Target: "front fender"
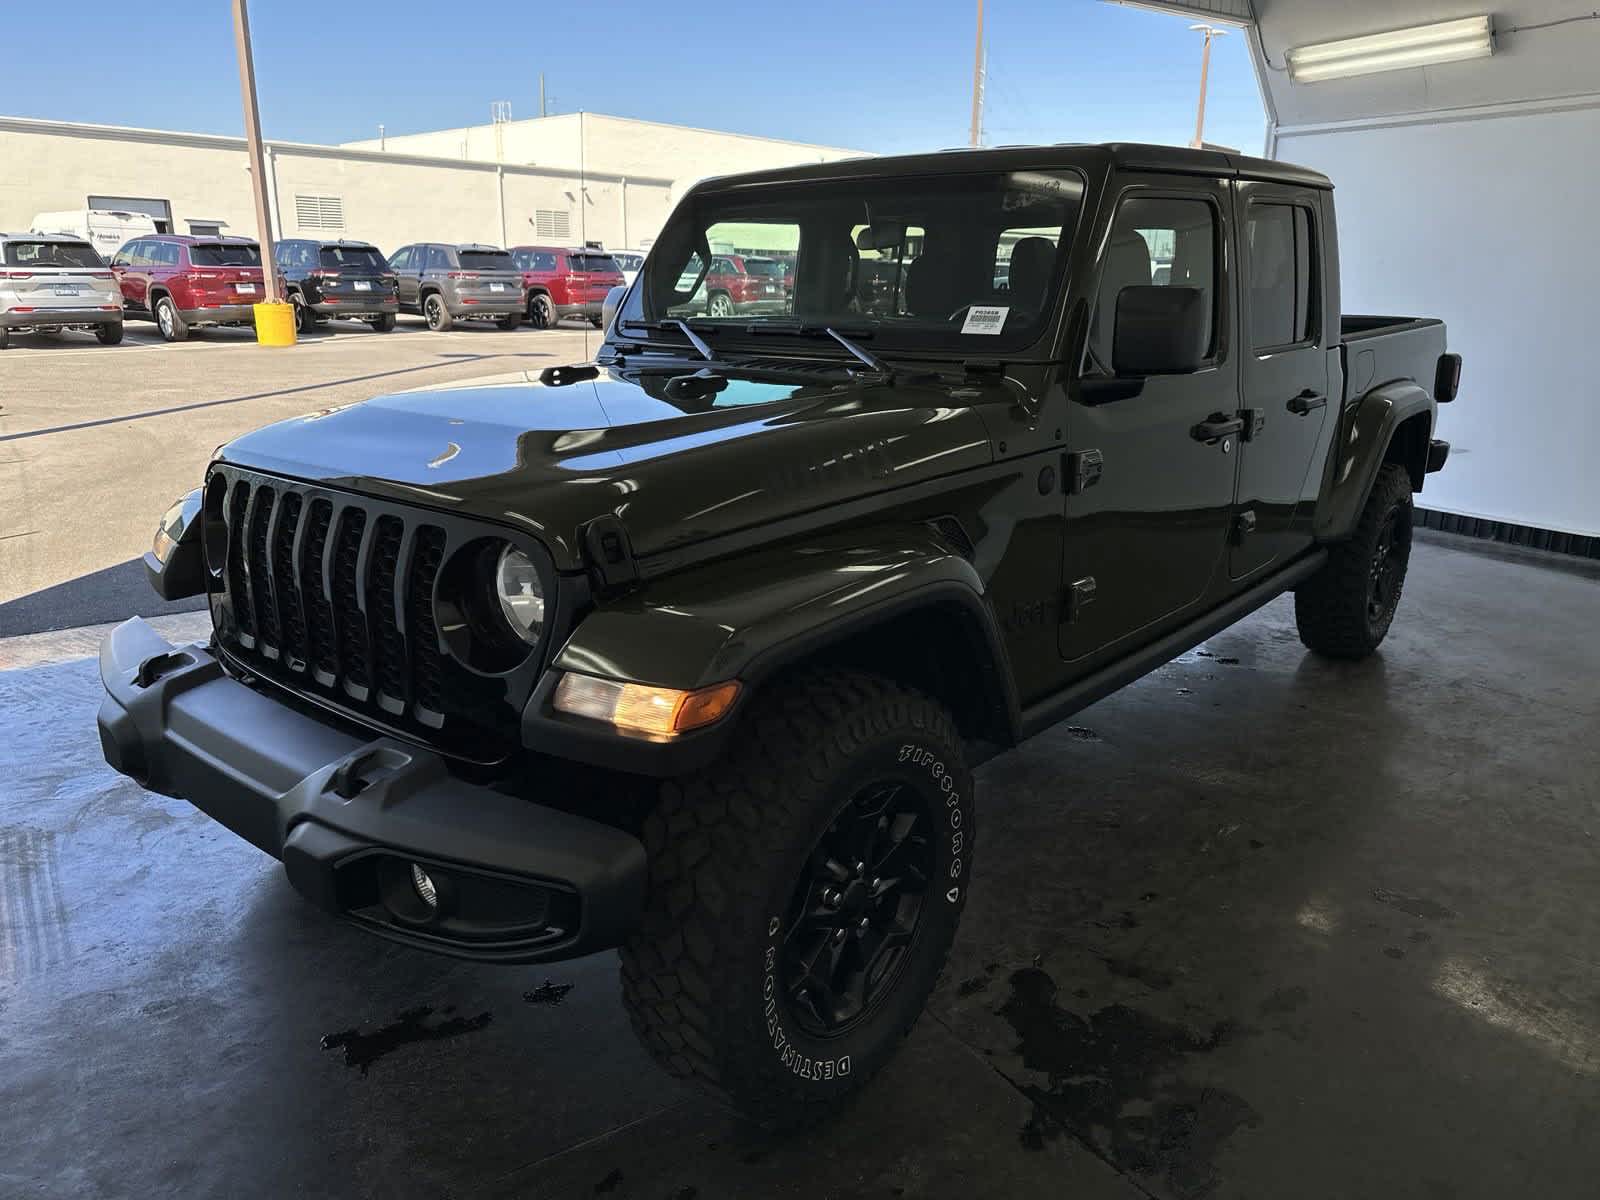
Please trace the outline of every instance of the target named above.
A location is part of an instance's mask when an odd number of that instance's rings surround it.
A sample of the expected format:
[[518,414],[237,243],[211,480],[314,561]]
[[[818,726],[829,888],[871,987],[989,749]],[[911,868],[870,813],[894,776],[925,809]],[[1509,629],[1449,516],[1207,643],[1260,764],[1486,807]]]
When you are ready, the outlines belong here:
[[[622,744],[622,739],[574,729],[551,713],[547,701],[561,670],[689,690],[735,678],[746,684],[746,700],[764,678],[829,646],[921,606],[946,606],[957,611],[996,665],[1006,663],[998,630],[977,570],[929,528],[919,525],[895,525],[845,530],[789,543],[661,578],[585,617],[557,654],[523,721],[524,741],[534,749],[620,766],[649,774],[673,774],[713,759],[738,715],[667,745]],[[1014,728],[1017,707],[1008,672],[1000,671],[1005,709]]]
[[1426,412],[1431,432],[1435,410],[1435,399],[1413,380],[1398,380],[1371,390],[1345,415],[1343,436],[1336,447],[1331,483],[1318,507],[1314,532],[1319,540],[1334,541],[1351,536],[1396,430],[1407,420]]

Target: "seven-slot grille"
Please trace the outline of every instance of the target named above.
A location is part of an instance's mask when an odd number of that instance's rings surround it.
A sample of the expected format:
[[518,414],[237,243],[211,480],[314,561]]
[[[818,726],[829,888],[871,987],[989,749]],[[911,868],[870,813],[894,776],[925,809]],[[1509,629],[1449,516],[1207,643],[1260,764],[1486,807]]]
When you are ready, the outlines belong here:
[[214,468],[227,487],[219,507],[227,526],[227,553],[218,637],[240,664],[294,690],[474,758],[498,758],[515,742],[521,687],[463,670],[444,651],[434,607],[435,584],[449,548],[487,530],[450,531],[461,521],[228,467]]

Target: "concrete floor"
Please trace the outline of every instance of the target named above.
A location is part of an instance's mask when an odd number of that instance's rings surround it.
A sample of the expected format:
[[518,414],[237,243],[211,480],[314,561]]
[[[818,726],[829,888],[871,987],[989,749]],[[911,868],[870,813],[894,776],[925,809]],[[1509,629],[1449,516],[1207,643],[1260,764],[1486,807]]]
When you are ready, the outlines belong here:
[[100,689],[83,641],[1,643],[0,874],[0,1196],[252,1195],[719,1198],[726,1197],[1593,1197],[1600,1168],[1600,699],[1600,580],[1462,551],[1431,539],[1417,546],[1403,609],[1381,656],[1361,665],[1330,665],[1301,651],[1287,599],[982,771],[978,875],[949,972],[903,1054],[837,1122],[795,1140],[768,1140],[667,1081],[635,1046],[618,1001],[614,954],[544,969],[483,969],[392,947],[322,917],[294,896],[277,865],[179,802],[148,795],[102,766],[91,721]]

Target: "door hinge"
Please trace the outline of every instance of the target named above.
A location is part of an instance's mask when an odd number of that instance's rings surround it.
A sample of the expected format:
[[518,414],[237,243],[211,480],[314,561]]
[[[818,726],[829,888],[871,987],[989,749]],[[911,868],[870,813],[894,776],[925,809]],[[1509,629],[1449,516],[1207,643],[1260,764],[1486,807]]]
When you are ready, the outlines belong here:
[[1064,460],[1064,479],[1068,495],[1080,494],[1099,482],[1103,474],[1104,466],[1103,453],[1096,448],[1066,454]]
[[604,516],[593,520],[585,526],[583,535],[585,553],[597,591],[607,592],[632,586],[638,579],[638,572],[626,528],[620,519],[614,516]]
[[1239,415],[1243,422],[1243,428],[1241,432],[1241,439],[1246,442],[1253,441],[1263,431],[1265,423],[1265,410],[1261,408],[1250,408],[1241,410]]
[[1257,523],[1257,518],[1254,510],[1247,510],[1238,514],[1234,519],[1232,533],[1232,540],[1235,545],[1241,544],[1252,534],[1256,531]]
[[1076,580],[1069,584],[1066,591],[1066,602],[1063,607],[1065,623],[1073,623],[1077,621],[1086,607],[1094,602],[1097,591],[1097,581],[1091,576]]

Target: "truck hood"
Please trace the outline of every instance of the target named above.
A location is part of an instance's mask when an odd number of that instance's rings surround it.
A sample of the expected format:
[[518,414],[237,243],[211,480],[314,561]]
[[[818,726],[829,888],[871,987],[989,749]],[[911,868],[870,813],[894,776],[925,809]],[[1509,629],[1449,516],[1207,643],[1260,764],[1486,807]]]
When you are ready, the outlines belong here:
[[978,406],[1012,400],[1003,387],[937,379],[914,382],[846,381],[836,373],[812,383],[731,379],[721,394],[699,401],[665,399],[666,375],[604,370],[597,377],[548,387],[526,371],[393,394],[276,423],[227,444],[219,457],[240,466],[532,530],[547,544],[560,570],[579,569],[580,527],[610,513],[623,520],[636,555],[645,556],[723,534],[989,463],[994,455]]

